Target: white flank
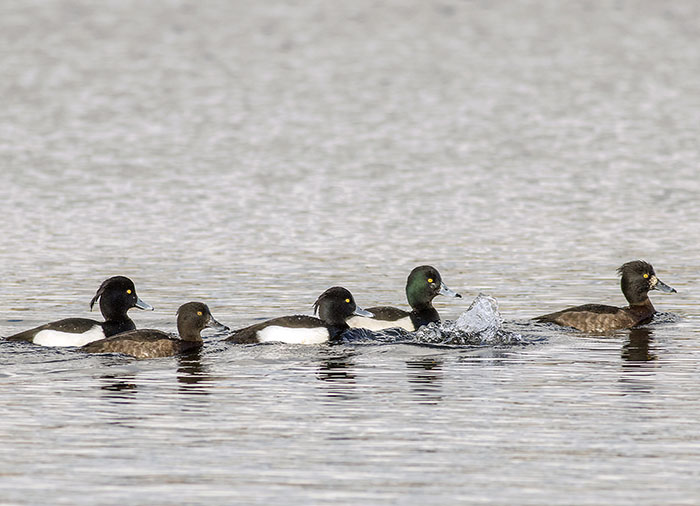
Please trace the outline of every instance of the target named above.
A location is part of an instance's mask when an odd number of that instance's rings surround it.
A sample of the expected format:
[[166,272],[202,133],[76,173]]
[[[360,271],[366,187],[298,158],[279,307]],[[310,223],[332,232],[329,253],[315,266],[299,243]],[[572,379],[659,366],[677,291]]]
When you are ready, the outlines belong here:
[[72,333],[46,329],[39,332],[34,336],[33,343],[40,345],[47,346],[61,347],[68,346],[82,346],[91,342],[105,338],[104,332],[101,326],[96,325],[86,332],[80,333]]
[[377,331],[392,328],[401,328],[411,332],[416,330],[410,317],[406,317],[393,321],[381,320],[358,316],[354,316],[345,321],[349,326],[355,328],[364,328],[373,331]]
[[329,332],[325,327],[317,328],[293,328],[273,325],[264,328],[256,332],[259,342],[281,342],[293,344],[315,344],[324,343],[329,340]]

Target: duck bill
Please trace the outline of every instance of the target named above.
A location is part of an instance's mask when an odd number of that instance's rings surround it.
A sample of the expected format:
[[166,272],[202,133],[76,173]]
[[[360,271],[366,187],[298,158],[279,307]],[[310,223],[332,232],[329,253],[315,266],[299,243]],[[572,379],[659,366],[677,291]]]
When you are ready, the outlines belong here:
[[656,277],[656,281],[652,289],[658,290],[665,293],[677,293],[677,290],[664,283]]
[[219,331],[226,331],[231,330],[226,326],[222,324],[216,320],[211,316],[210,316],[205,327],[208,328],[212,328]]
[[458,293],[448,288],[444,283],[445,282],[441,282],[441,284],[440,289],[438,293],[445,296],[456,298],[461,298],[462,296]]
[[153,311],[154,307],[147,303],[146,303],[139,298],[137,296],[137,300],[134,307],[135,307],[142,310],[148,310]]
[[371,318],[374,317],[374,314],[357,306],[353,314],[359,316],[367,317]]

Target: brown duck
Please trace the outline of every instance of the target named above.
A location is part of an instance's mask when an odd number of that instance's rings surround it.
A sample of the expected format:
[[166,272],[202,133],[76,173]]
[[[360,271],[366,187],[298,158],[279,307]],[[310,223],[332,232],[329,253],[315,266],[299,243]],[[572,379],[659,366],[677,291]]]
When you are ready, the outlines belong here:
[[147,329],[133,330],[90,343],[82,347],[83,350],[92,353],[119,353],[129,355],[139,359],[165,357],[187,352],[201,347],[203,343],[200,333],[205,328],[209,327],[219,330],[229,330],[226,326],[222,325],[213,318],[207,305],[200,302],[188,302],[179,308],[177,314],[177,324],[179,339],[159,330]]
[[667,293],[676,293],[675,289],[667,285],[657,278],[653,266],[645,261],[635,260],[622,265],[617,271],[621,278],[621,289],[630,306],[625,307],[618,307],[596,304],[588,304],[570,308],[557,312],[533,318],[538,321],[555,323],[560,325],[572,327],[585,332],[603,332],[630,328],[647,322],[652,318],[656,311],[648,296],[649,290],[657,290]]

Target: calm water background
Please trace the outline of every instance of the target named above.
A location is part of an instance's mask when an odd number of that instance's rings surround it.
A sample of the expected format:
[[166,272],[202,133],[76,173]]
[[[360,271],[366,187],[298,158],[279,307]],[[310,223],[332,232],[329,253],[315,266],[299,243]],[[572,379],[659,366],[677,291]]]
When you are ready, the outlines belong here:
[[[697,504],[700,499],[700,294],[698,245],[700,204],[700,7],[697,2],[413,1],[283,1],[258,2],[8,1],[0,3],[0,171],[0,334],[5,335],[65,316],[89,316],[88,303],[102,279],[119,273],[134,278],[140,297],[158,308],[155,313],[131,312],[138,326],[174,330],[174,310],[186,300],[204,300],[219,320],[235,328],[274,316],[308,311],[319,292],[336,283],[351,289],[360,305],[405,304],[405,276],[417,264],[432,263],[464,300],[437,300],[443,318],[455,319],[480,291],[498,298],[502,316],[534,345],[440,349],[406,345],[282,346],[229,346],[214,335],[197,357],[143,361],[4,343],[0,347],[0,504],[438,504],[465,503],[572,504]],[[634,258],[646,258],[679,294],[653,296],[657,309],[668,313],[646,329],[597,337],[528,325],[526,318],[572,304],[596,301],[623,304],[614,269]]]

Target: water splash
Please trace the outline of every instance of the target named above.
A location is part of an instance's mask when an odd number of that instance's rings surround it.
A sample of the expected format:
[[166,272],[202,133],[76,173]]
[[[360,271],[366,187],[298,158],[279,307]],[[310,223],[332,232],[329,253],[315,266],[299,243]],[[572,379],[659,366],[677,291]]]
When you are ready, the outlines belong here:
[[683,320],[679,315],[674,313],[668,312],[656,312],[650,323],[651,325],[677,323]]
[[434,344],[461,345],[507,345],[522,344],[526,342],[520,334],[503,329],[504,322],[498,310],[498,304],[495,298],[480,293],[474,300],[468,309],[460,315],[456,321],[445,321],[438,324],[432,323],[417,330],[414,334],[414,339],[420,342]]
[[485,346],[525,344],[527,341],[518,333],[504,329],[504,321],[498,310],[498,304],[495,298],[480,293],[474,300],[468,309],[461,314],[456,321],[447,321],[432,323],[422,327],[414,332],[410,332],[397,328],[375,331],[357,328],[350,329],[343,334],[342,341],[346,343],[385,343],[405,343],[439,345],[450,345]]

